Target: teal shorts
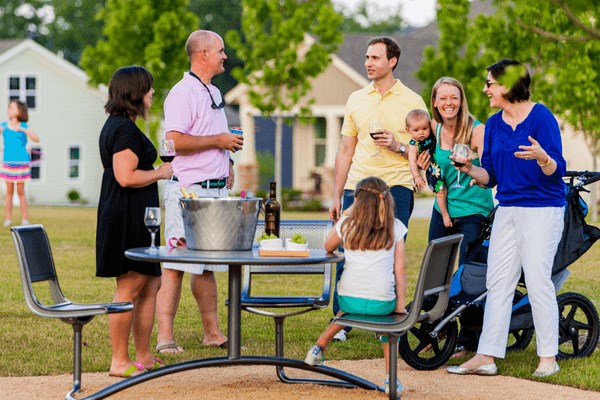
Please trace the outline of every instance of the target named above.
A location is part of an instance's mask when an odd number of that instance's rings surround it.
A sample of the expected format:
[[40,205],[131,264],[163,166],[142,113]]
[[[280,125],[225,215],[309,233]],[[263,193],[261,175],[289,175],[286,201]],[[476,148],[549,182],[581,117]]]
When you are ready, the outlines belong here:
[[[341,312],[348,313],[366,315],[389,315],[394,311],[396,304],[396,299],[388,301],[377,300],[338,295],[338,300]],[[381,336],[380,340],[385,343],[389,342],[387,336]]]
[[366,315],[387,315],[392,313],[396,305],[396,299],[388,301],[377,300],[338,295],[338,300],[340,308],[344,313],[348,313]]

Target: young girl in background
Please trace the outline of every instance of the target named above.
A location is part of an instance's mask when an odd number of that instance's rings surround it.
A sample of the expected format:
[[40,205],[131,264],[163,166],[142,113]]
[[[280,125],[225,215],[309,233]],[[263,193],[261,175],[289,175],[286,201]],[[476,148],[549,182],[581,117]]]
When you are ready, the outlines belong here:
[[[339,316],[345,313],[352,313],[368,315],[386,315],[392,313],[405,313],[406,280],[405,269],[405,252],[404,239],[407,229],[400,220],[394,218],[394,202],[387,184],[377,177],[369,177],[359,181],[356,187],[354,203],[336,224],[329,234],[325,244],[325,250],[332,252],[342,245],[345,249],[345,261],[344,272],[338,284],[338,299],[340,306]],[[324,351],[335,336],[343,327],[332,323],[321,335],[314,346],[308,351],[305,362],[310,365],[322,365],[324,361]],[[389,345],[387,337],[381,337],[387,373],[389,375]],[[387,392],[389,391],[389,378],[386,377],[384,384]],[[398,391],[402,391],[402,386],[398,380]]]
[[14,187],[16,183],[20,206],[21,214],[21,224],[25,225],[29,224],[28,217],[28,210],[24,187],[26,181],[31,178],[31,172],[30,157],[26,147],[29,138],[34,142],[39,142],[39,136],[27,125],[28,117],[28,112],[26,104],[18,100],[10,100],[8,108],[8,121],[0,122],[0,131],[2,134],[4,145],[4,151],[2,168],[0,172],[0,176],[6,183],[5,218],[3,225],[5,227],[12,225],[12,212]]

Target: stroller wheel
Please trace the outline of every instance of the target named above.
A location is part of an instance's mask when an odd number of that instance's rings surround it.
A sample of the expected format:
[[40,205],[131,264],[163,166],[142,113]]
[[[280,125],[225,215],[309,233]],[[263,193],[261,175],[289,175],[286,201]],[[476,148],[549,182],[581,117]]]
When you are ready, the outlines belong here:
[[600,326],[598,314],[596,309],[592,302],[584,296],[578,293],[569,292],[561,294],[557,298],[559,313],[559,347],[558,358],[562,359],[586,357],[592,353],[598,343],[600,332]]
[[518,329],[510,330],[508,340],[507,347],[507,351],[511,351],[522,350],[526,349],[530,343],[533,337],[534,333],[534,328],[524,328],[522,329]]
[[[439,321],[432,323],[417,323],[404,335],[399,338],[399,353],[405,362],[412,367],[418,370],[433,370],[439,368],[449,360],[455,349],[458,334],[458,330],[456,321],[452,321],[448,323],[441,329],[436,337],[432,337],[430,333],[435,327]],[[424,310],[428,309],[427,301],[425,301],[423,306]],[[406,307],[410,309],[411,303]]]

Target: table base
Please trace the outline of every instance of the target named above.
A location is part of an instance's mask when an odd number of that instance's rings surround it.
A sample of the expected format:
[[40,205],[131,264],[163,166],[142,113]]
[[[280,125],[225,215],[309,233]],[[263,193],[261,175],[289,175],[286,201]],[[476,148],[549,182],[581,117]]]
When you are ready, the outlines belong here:
[[283,379],[279,376],[283,383],[310,383],[344,387],[351,388],[363,388],[363,389],[384,391],[384,389],[371,382],[359,377],[334,368],[323,366],[311,366],[298,359],[258,356],[248,356],[234,359],[227,357],[221,357],[193,360],[168,365],[121,381],[107,387],[81,400],[90,400],[103,399],[118,392],[152,379],[175,373],[199,368],[244,365],[270,365],[278,367],[284,367],[300,369],[314,372],[334,378],[338,379],[338,381],[311,379]]

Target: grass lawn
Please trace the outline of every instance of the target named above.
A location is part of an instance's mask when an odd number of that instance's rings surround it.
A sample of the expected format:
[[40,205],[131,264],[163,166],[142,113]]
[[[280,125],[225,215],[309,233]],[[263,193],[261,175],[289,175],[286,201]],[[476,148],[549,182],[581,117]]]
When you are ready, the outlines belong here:
[[[15,252],[9,229],[0,230],[0,274],[1,278],[0,305],[0,376],[28,376],[72,373],[72,328],[62,322],[33,316],[24,303]],[[48,232],[62,289],[69,299],[80,302],[103,302],[111,300],[115,289],[115,280],[95,278],[95,238],[96,208],[76,208],[32,207],[30,220],[44,225]],[[203,347],[199,313],[189,289],[189,278],[186,274],[182,299],[175,323],[177,342],[187,350],[182,355],[160,356],[168,363],[203,357],[223,356],[226,350]],[[303,359],[305,353],[328,323],[331,313],[329,309],[286,319],[285,327],[286,356]],[[82,367],[84,372],[107,371],[110,364],[110,346],[106,316],[99,316],[83,329],[84,346]],[[561,291],[577,291],[592,300],[596,307],[600,309],[600,288],[598,274],[600,267],[600,245],[596,244],[571,267],[572,274]],[[590,358],[560,361],[562,372],[546,380],[549,382],[592,390],[600,392],[600,351],[596,350]],[[242,354],[274,354],[274,325],[272,319],[243,312],[242,317]],[[381,348],[372,333],[354,330],[348,341],[331,346],[327,354],[327,359],[361,359],[382,357]],[[428,227],[428,219],[413,219],[410,224],[407,248],[408,294],[412,293],[426,242]],[[531,374],[537,363],[535,341],[524,351],[509,353],[505,360],[499,360],[498,365],[502,374],[531,379]],[[307,277],[292,281],[271,278],[261,284],[281,293],[289,293],[297,288],[301,293],[310,292],[318,283]],[[226,331],[226,308],[227,274],[217,273],[222,331]],[[327,219],[326,213],[284,213],[283,219]],[[156,329],[153,338],[156,344]]]

